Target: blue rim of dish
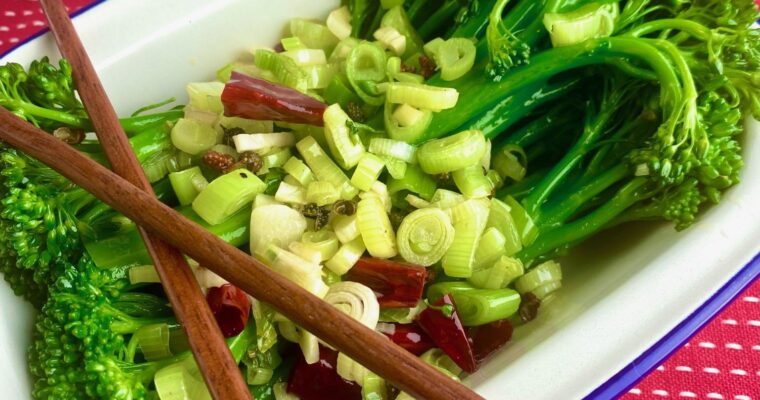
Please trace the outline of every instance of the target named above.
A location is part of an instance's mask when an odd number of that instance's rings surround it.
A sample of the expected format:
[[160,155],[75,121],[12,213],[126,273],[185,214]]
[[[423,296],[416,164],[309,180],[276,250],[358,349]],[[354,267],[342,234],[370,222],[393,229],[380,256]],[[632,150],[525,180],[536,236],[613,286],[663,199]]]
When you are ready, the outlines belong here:
[[[666,359],[680,348],[704,326],[716,316],[760,276],[760,252],[701,306],[655,344],[584,398],[590,400],[616,399],[626,392]],[[45,28],[22,41],[0,55],[0,59],[17,49],[49,31]],[[76,11],[71,17],[76,17],[106,1],[107,0],[98,0]]]
[[656,343],[637,358],[585,397],[586,400],[598,400],[615,399],[624,394],[665,360],[679,349],[704,326],[709,322],[731,303],[735,298],[760,277],[760,252],[749,262],[702,305]]
[[[49,31],[49,28],[45,27],[45,28],[33,34],[22,41],[16,44],[0,55],[0,60],[6,56],[22,46],[43,35]],[[76,17],[93,8],[101,4],[107,0],[97,0],[92,3],[79,9],[75,12],[71,14],[72,18]]]

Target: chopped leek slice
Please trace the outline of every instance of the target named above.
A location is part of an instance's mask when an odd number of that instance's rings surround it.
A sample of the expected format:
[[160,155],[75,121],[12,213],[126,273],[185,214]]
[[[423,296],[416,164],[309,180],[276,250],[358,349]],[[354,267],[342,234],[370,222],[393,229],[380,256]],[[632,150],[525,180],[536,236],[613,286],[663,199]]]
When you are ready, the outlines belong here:
[[464,196],[468,198],[483,198],[491,195],[493,191],[493,187],[490,181],[486,178],[480,165],[473,165],[453,172],[452,176],[457,187]]
[[224,84],[220,82],[196,82],[187,84],[186,89],[189,99],[188,106],[192,109],[210,112],[216,114],[222,114],[223,110],[223,106],[221,100],[221,95],[224,88]]
[[491,265],[501,256],[505,253],[505,248],[504,248],[506,240],[502,233],[496,227],[492,227],[486,229],[479,241],[477,249],[475,253],[475,259],[474,270],[476,271],[481,270]]
[[359,237],[360,233],[356,224],[356,214],[347,216],[343,215],[335,215],[332,220],[332,227],[339,241],[344,244],[348,243]]
[[323,181],[314,181],[308,185],[305,198],[307,203],[314,203],[319,206],[322,206],[334,203],[340,199],[340,194],[331,183]]
[[299,397],[294,395],[287,392],[287,382],[281,382],[275,383],[272,387],[272,393],[275,400],[299,400]]
[[478,130],[467,130],[445,138],[432,140],[424,144],[418,148],[417,155],[418,161],[423,171],[429,174],[437,174],[456,171],[471,166],[478,164],[486,150],[486,141],[482,132]]
[[211,400],[212,398],[202,378],[193,358],[191,357],[186,360],[172,364],[157,371],[154,377],[154,384],[159,398],[163,400],[184,400],[188,399]]
[[160,279],[156,270],[153,265],[138,265],[129,268],[128,275],[129,280],[130,284],[145,283],[160,283]]
[[418,74],[407,72],[401,72],[402,62],[400,58],[395,56],[393,57],[389,57],[386,66],[386,72],[388,76],[390,81],[396,81],[414,83],[424,83],[424,77]]
[[233,136],[233,140],[236,150],[240,153],[252,151],[258,151],[275,147],[291,147],[295,142],[295,136],[289,132],[283,132],[281,133],[242,134],[240,134]]
[[301,41],[298,37],[286,37],[281,39],[282,48],[286,51],[290,51],[294,50],[305,49],[306,47]]
[[496,170],[503,179],[509,178],[517,182],[521,181],[525,176],[527,169],[527,155],[521,147],[512,144],[508,144],[499,149],[495,154],[493,158],[493,169]]
[[440,70],[441,79],[445,81],[453,81],[463,76],[472,69],[475,60],[476,52],[476,47],[472,40],[465,38],[458,37],[445,40],[438,38],[434,39],[430,42],[424,45],[424,49],[427,54],[432,56]]
[[196,155],[208,150],[212,147],[217,144],[218,136],[216,130],[210,124],[202,123],[191,119],[180,118],[171,129],[171,137],[172,143],[175,147],[184,152],[192,155]]
[[365,252],[366,248],[361,237],[357,236],[354,240],[344,243],[338,250],[333,257],[325,262],[325,266],[331,270],[334,273],[340,276],[349,271],[356,263]]
[[553,292],[561,286],[562,274],[560,264],[550,260],[539,265],[533,268],[516,280],[515,287],[520,293],[525,293],[530,292],[534,294],[542,300],[547,297]]
[[314,65],[302,68],[306,75],[307,85],[307,89],[326,89],[340,69],[338,64],[324,64],[322,65]]
[[320,49],[305,49],[298,49],[279,53],[282,55],[291,58],[297,65],[302,67],[319,65],[323,65],[327,63],[325,52]]
[[524,273],[524,268],[522,262],[518,259],[507,256],[501,256],[490,266],[484,269],[476,270],[469,279],[469,282],[476,287],[483,289],[495,289],[504,288]]
[[378,106],[383,104],[384,96],[377,90],[377,84],[386,79],[385,66],[386,68],[386,56],[385,52],[379,45],[367,42],[362,42],[352,48],[347,57],[346,62],[346,74],[349,82],[359,97],[368,104]]
[[543,19],[543,23],[549,34],[554,47],[567,46],[583,42],[590,39],[610,36],[614,32],[616,19],[619,13],[619,6],[617,2],[607,2],[601,3],[593,2],[585,5],[574,11],[565,13],[545,13]]
[[335,46],[339,42],[339,38],[334,35],[327,26],[301,18],[295,18],[290,21],[290,30],[292,35],[299,38],[304,45],[308,48],[315,49],[321,49],[328,53],[332,51]]
[[357,224],[359,231],[368,251],[373,257],[382,258],[391,258],[397,254],[396,241],[395,233],[391,225],[389,217],[384,205],[380,197],[374,196],[368,196],[359,201],[357,208]]
[[324,301],[332,305],[336,308],[365,326],[374,330],[379,320],[379,306],[377,298],[372,289],[360,283],[347,281],[333,284],[324,298]]
[[243,169],[238,169],[221,176],[209,183],[207,187],[201,191],[192,203],[193,210],[208,223],[212,225],[219,224],[245,206],[251,203],[256,195],[263,192],[266,188],[266,184],[250,171]]
[[385,165],[386,169],[393,179],[403,179],[406,173],[408,164],[402,160],[392,157],[386,156],[382,158]]
[[416,164],[416,147],[402,141],[384,138],[372,138],[369,147],[369,152],[379,156],[383,156],[392,157],[412,164]]
[[297,242],[309,249],[313,249],[319,256],[319,261],[320,263],[333,257],[337,253],[340,243],[335,233],[327,230],[321,230],[314,232],[305,232],[302,236],[301,242]]
[[404,54],[406,50],[406,37],[393,27],[382,27],[373,32],[373,37],[385,48],[391,51],[396,55],[399,56]]
[[426,208],[414,211],[406,216],[401,223],[397,233],[397,240],[399,253],[406,261],[423,266],[429,266],[439,261],[447,251],[454,239],[455,231],[447,214],[438,208]]
[[352,28],[350,22],[351,16],[347,5],[331,11],[326,20],[326,26],[338,39],[343,40],[347,38],[351,35]]
[[311,170],[299,159],[295,157],[291,157],[283,166],[284,171],[294,178],[301,185],[306,187],[310,183],[315,180],[314,176]]
[[250,226],[250,246],[251,254],[258,255],[262,255],[270,244],[283,248],[287,248],[290,243],[300,240],[307,227],[306,218],[299,212],[287,206],[279,204],[274,204],[255,207],[251,213]]
[[348,116],[342,109],[339,104],[333,104],[326,109],[323,115],[325,126],[325,136],[332,154],[334,158],[343,169],[349,169],[357,165],[359,161],[366,151],[358,136],[349,127],[352,122]]
[[410,56],[421,52],[423,43],[422,40],[415,29],[412,25],[402,6],[398,5],[389,9],[381,19],[380,26],[384,28],[392,28],[405,37],[405,51],[400,56],[405,59]]
[[134,333],[129,343],[131,348],[134,342],[139,348],[144,357],[148,361],[152,361],[170,357],[172,354],[170,347],[170,333],[169,326],[165,323],[153,324],[143,326]]
[[286,250],[284,250],[274,245],[269,245],[266,251],[266,259],[270,260],[269,265],[272,269],[318,297],[323,297],[328,293],[328,288],[322,280],[321,275],[321,268],[319,264],[309,262]]
[[471,276],[473,271],[475,260],[475,253],[481,236],[485,228],[488,216],[488,206],[477,200],[468,200],[452,208],[452,217],[455,233],[453,242],[442,259],[442,264],[445,274],[451,277],[466,278]]
[[307,136],[300,140],[296,145],[299,152],[318,180],[330,182],[340,191],[342,199],[349,200],[353,198],[358,194],[358,190],[350,182],[348,178],[345,174],[332,160],[319,145],[313,137]]
[[362,387],[362,400],[387,400],[388,396],[386,384],[385,380],[369,370],[364,376],[362,382],[360,383]]
[[436,190],[436,182],[429,176],[423,173],[421,169],[413,165],[408,165],[402,179],[394,179],[389,180],[387,185],[389,194],[392,195],[402,191],[407,191],[418,195],[425,200],[431,200]]
[[307,193],[306,189],[301,186],[292,185],[284,181],[279,184],[279,186],[274,196],[277,201],[284,203],[303,205],[308,203],[306,197]]
[[504,247],[506,255],[514,255],[522,249],[522,245],[521,236],[513,219],[511,213],[511,208],[505,203],[493,197],[491,201],[489,216],[487,224],[487,228],[495,228],[499,230],[505,239]]
[[192,203],[197,196],[208,184],[208,182],[201,172],[200,168],[196,166],[182,171],[170,173],[169,176],[170,182],[175,193],[181,205],[187,205]]
[[302,92],[307,91],[307,82],[305,73],[296,63],[293,59],[265,49],[258,49],[255,53],[254,59],[257,66],[262,69],[271,72],[275,81],[284,85],[295,89]]
[[402,82],[393,82],[388,84],[386,94],[386,98],[388,102],[398,104],[408,104],[416,108],[425,109],[436,111],[452,108],[456,105],[459,94],[456,89],[431,86],[421,84]]
[[510,208],[510,213],[513,219],[516,228],[520,235],[521,242],[523,247],[530,246],[538,235],[538,228],[533,221],[532,217],[527,212],[517,200],[510,196],[508,196],[503,200]]
[[382,159],[370,153],[365,153],[360,160],[351,178],[351,183],[357,188],[363,191],[369,191],[380,175],[385,165]]
[[347,37],[339,42],[331,54],[328,60],[330,62],[334,62],[341,61],[346,59],[349,53],[354,47],[360,43],[359,39],[352,37]]

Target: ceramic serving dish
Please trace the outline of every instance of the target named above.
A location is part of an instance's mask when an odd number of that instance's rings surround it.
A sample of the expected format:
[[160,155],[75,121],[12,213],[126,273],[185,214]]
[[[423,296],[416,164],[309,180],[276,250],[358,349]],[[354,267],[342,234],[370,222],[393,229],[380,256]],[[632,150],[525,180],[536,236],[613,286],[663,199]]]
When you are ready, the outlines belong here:
[[[537,320],[517,330],[513,341],[466,382],[488,399],[550,399],[613,398],[622,393],[691,336],[760,273],[760,184],[760,124],[752,121],[748,122],[745,143],[746,165],[742,183],[728,192],[721,204],[706,211],[696,225],[678,234],[670,226],[650,224],[627,225],[599,235],[574,251],[572,257],[562,260],[565,279],[560,294],[542,310]],[[175,96],[182,103],[185,83],[213,79],[216,69],[259,45],[272,45],[281,37],[290,17],[324,17],[339,2],[332,0],[291,0],[278,2],[259,0],[108,0],[79,13],[74,22],[119,114],[127,114],[141,106]],[[33,327],[33,309],[13,295],[5,283],[0,284],[0,377],[0,399],[29,399],[30,379],[26,371],[26,351]],[[25,64],[40,56],[57,54],[52,38],[45,33],[3,56],[0,62],[15,61]]]

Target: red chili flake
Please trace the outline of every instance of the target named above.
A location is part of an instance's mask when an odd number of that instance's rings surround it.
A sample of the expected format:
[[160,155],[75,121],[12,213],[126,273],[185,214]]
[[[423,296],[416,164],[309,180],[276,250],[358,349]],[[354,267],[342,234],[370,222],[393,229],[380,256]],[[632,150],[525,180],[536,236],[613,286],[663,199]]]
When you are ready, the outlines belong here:
[[236,336],[244,329],[250,315],[251,305],[249,298],[242,290],[230,284],[225,284],[219,287],[213,287],[208,290],[206,298],[210,308],[224,336],[229,338]]
[[394,323],[392,330],[381,332],[388,337],[395,343],[406,350],[418,356],[424,353],[435,346],[432,340],[419,325],[415,323],[407,324],[398,324]]
[[345,277],[346,280],[362,283],[378,294],[378,301],[381,308],[407,308],[416,306],[422,297],[427,272],[425,268],[414,264],[364,257],[359,260],[348,272]]
[[[474,372],[477,368],[472,346],[472,341],[467,334],[458,316],[455,305],[449,293],[434,303],[435,308],[428,308],[421,312],[418,321],[423,330],[430,336],[434,343],[446,353],[460,368],[469,373]],[[446,307],[453,311],[450,315],[446,315],[437,308]]]
[[337,352],[320,345],[319,352],[319,360],[312,364],[307,364],[300,350],[298,354],[298,358],[288,380],[287,391],[298,396],[302,400],[352,400],[361,399],[361,388],[358,384],[343,379],[337,373]]
[[279,85],[270,82],[233,71],[230,79],[225,85],[221,98],[226,116],[234,116],[257,120],[270,120],[323,126],[323,114],[327,105],[294,89]]
[[509,320],[504,319],[476,327],[470,330],[471,336],[473,343],[473,350],[476,361],[480,363],[510,340],[513,332],[513,328]]

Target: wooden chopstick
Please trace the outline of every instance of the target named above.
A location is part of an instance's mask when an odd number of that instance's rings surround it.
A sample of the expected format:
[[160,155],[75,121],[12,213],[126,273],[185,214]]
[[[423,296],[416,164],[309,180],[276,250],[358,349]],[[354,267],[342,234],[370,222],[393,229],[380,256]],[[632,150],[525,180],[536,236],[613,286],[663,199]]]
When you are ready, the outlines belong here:
[[447,377],[434,368],[393,343],[384,336],[368,328],[270,269],[249,255],[225,242],[159,201],[152,195],[138,189],[130,183],[64,143],[0,107],[0,140],[39,160],[140,225],[159,236],[223,278],[260,300],[269,304],[297,324],[405,391],[419,398],[439,400],[447,399],[466,400],[483,399],[470,389]]
[[[212,397],[217,400],[251,400],[251,394],[229,349],[192,271],[181,253],[151,233],[140,227],[140,233],[151,257],[172,307],[187,336],[189,344]],[[154,196],[153,191],[129,143],[124,131],[77,33],[62,1],[58,0],[41,0],[41,4],[61,53],[70,62],[77,90],[87,110],[105,154],[116,173],[147,194]]]

